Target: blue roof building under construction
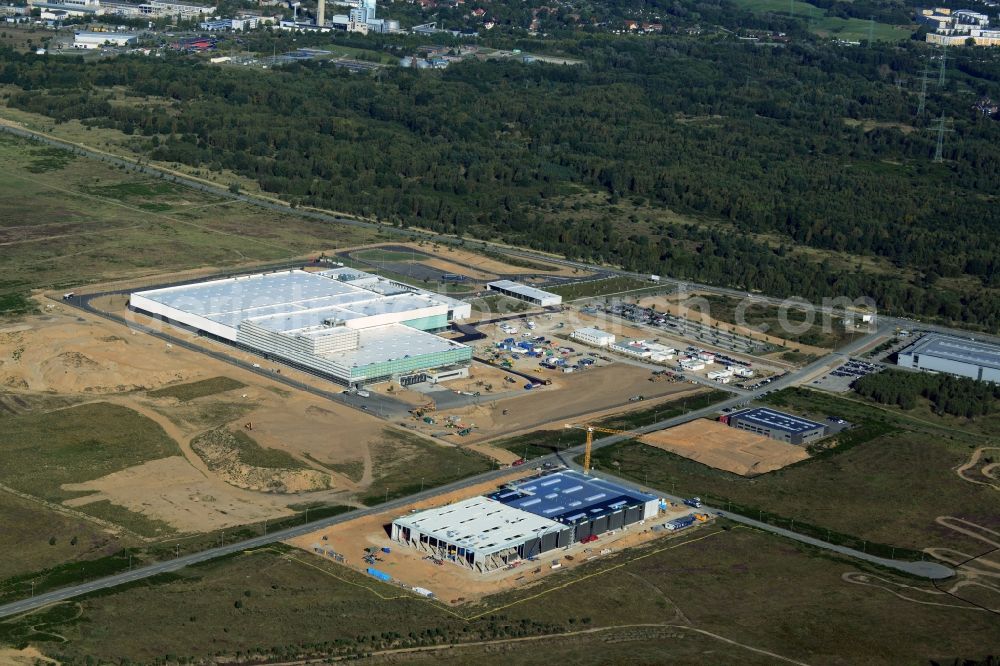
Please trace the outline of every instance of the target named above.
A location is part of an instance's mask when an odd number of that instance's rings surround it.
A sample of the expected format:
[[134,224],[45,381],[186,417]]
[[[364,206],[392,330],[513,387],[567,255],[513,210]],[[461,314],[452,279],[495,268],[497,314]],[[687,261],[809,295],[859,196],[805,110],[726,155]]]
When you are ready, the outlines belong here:
[[567,547],[595,536],[655,517],[659,510],[659,499],[618,484],[571,471],[545,473],[512,482],[485,497],[475,497],[452,504],[402,516],[392,522],[391,539],[482,573],[497,569],[519,560],[536,558],[551,550]]
[[572,542],[579,541],[591,535],[598,535],[655,516],[658,511],[658,498],[609,481],[570,470],[566,470],[512,482],[503,489],[488,496],[511,507],[563,524],[573,529]]

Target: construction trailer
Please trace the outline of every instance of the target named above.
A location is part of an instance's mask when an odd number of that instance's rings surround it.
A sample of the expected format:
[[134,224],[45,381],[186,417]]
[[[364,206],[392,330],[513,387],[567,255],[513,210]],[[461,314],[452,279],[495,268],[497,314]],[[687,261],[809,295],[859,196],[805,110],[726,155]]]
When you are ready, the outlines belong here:
[[615,342],[616,338],[614,334],[594,328],[587,327],[575,330],[570,337],[575,340],[594,346],[601,347],[605,347]]

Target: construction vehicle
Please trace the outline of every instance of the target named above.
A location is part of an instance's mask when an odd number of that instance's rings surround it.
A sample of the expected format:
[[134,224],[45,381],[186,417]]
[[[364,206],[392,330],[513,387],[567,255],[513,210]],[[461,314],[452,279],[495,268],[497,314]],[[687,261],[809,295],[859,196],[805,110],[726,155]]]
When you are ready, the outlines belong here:
[[583,469],[583,474],[589,474],[593,440],[593,434],[595,431],[607,434],[630,435],[637,434],[635,430],[626,431],[606,428],[592,425],[574,424],[566,424],[565,428],[572,428],[581,429],[586,431],[586,442]]
[[428,412],[436,410],[436,403],[432,400],[423,405],[409,410],[409,413],[416,419],[420,419]]

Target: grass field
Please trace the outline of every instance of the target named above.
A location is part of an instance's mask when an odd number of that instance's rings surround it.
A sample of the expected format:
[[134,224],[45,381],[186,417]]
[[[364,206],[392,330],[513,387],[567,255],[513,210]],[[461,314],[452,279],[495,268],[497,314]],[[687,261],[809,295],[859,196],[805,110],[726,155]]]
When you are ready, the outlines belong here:
[[670,401],[644,409],[626,412],[601,419],[595,425],[612,429],[627,430],[644,426],[706,407],[731,397],[729,393],[725,391],[715,389]]
[[226,377],[217,377],[194,382],[172,386],[148,392],[151,397],[171,397],[183,401],[187,401],[245,387],[245,383]]
[[[550,663],[553,653],[577,663],[770,664],[779,656],[810,664],[925,663],[933,657],[950,664],[954,654],[973,658],[997,651],[1000,624],[994,616],[965,609],[961,600],[950,600],[957,608],[929,606],[903,599],[881,588],[847,583],[841,575],[858,569],[858,564],[743,528],[727,530],[712,525],[674,540],[663,540],[551,576],[538,586],[489,598],[477,604],[447,609],[319,558],[280,547],[224,559],[0,623],[0,641],[16,644],[35,642],[44,652],[72,665],[88,661],[176,662],[186,657],[220,656],[225,661],[279,661],[376,653],[384,649],[483,642],[421,655],[394,654],[391,663]],[[904,581],[915,598],[933,591],[928,584],[869,569],[867,573],[886,577],[887,587]],[[510,641],[545,636],[541,641]]]
[[[597,421],[594,425],[615,429],[626,430],[643,426],[708,406],[729,396],[726,392],[713,390],[708,392],[671,401],[651,408],[618,414]],[[491,441],[490,445],[513,452],[526,459],[537,458],[585,443],[585,434],[582,430],[561,428],[554,430],[540,430],[509,438]],[[595,439],[605,436],[601,433],[595,433]]]
[[351,256],[359,260],[374,262],[390,262],[401,263],[418,262],[425,258],[423,254],[380,249],[368,249],[351,253]]
[[604,279],[583,282],[546,288],[550,292],[562,295],[565,301],[572,301],[577,299],[598,297],[647,288],[655,288],[653,284],[647,281],[629,277],[620,276]]
[[[792,342],[829,349],[836,349],[864,335],[866,333],[846,330],[842,318],[817,316],[812,318],[803,310],[789,308],[784,312],[785,322],[782,321],[782,312],[775,306],[755,303],[741,310],[742,300],[734,298],[709,294],[698,297],[705,299],[709,306],[708,314],[719,321],[749,326]],[[793,362],[812,360],[808,358],[798,358],[792,349],[790,357],[785,359]]]
[[386,428],[383,432],[383,440],[372,445],[373,470],[372,475],[375,480],[369,490],[369,495],[362,499],[363,504],[372,505],[391,499],[415,493],[422,489],[441,485],[488,470],[492,467],[492,461],[483,456],[461,448],[442,446],[418,436]]
[[134,545],[130,539],[111,535],[105,529],[86,520],[55,512],[34,502],[4,493],[0,493],[0,513],[4,525],[0,532],[0,552],[4,553],[0,561],[0,582],[13,576],[52,567],[67,561],[78,561],[94,559],[119,551],[125,546]]
[[876,409],[817,392],[802,390],[777,393],[771,403],[802,415],[836,414],[860,425],[859,429],[841,434],[842,444],[801,463],[750,479],[714,469],[661,450],[635,442],[620,443],[594,452],[594,461],[597,468],[682,496],[698,495],[724,507],[727,500],[746,507],[826,529],[893,546],[916,549],[932,546],[947,546],[974,553],[982,551],[982,543],[942,528],[934,522],[936,516],[952,515],[983,525],[996,525],[996,491],[961,480],[952,470],[968,459],[975,444],[955,433],[893,416]]
[[5,419],[3,435],[0,439],[0,482],[22,491],[50,501],[59,502],[81,494],[61,489],[61,485],[88,481],[147,461],[180,454],[179,448],[156,423],[127,408],[98,402],[46,413],[32,413]]
[[876,22],[870,25],[868,21],[854,18],[847,19],[825,16],[823,8],[798,0],[735,0],[736,4],[755,13],[770,13],[790,15],[808,22],[810,30],[822,36],[850,41],[863,41],[869,39],[869,30],[875,41],[897,42],[908,38],[913,30],[908,26],[897,26]]
[[63,289],[95,282],[205,266],[222,266],[255,261],[270,261],[369,240],[374,234],[355,228],[309,221],[233,202],[154,179],[125,172],[104,164],[0,133],[0,239],[4,260],[0,269],[0,306],[9,311],[23,310],[28,291],[43,288]]

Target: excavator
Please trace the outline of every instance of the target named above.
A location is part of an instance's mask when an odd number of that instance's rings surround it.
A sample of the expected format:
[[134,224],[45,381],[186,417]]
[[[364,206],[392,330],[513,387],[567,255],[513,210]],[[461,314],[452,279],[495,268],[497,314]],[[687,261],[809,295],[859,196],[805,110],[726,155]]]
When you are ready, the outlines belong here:
[[423,417],[425,413],[436,410],[436,404],[432,399],[429,402],[421,406],[409,410],[415,419],[419,419]]

